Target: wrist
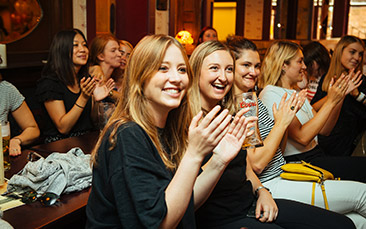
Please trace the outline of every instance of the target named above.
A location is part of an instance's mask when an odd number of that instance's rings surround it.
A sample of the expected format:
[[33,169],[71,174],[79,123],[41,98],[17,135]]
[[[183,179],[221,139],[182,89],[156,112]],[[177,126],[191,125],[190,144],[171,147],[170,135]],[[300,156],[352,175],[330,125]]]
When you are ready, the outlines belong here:
[[261,185],[259,186],[258,186],[254,193],[257,198],[259,197],[259,193],[264,190],[266,190],[271,194],[270,190],[268,190],[270,189],[262,185]]
[[18,137],[14,137],[13,140],[17,140],[19,143],[19,145],[22,145],[22,140]]

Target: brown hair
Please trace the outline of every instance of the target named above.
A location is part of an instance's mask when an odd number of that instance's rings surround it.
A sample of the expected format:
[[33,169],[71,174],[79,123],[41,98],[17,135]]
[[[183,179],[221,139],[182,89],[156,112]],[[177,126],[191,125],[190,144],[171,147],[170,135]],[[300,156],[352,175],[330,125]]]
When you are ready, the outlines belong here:
[[[341,39],[337,44],[331,59],[329,69],[325,77],[323,82],[322,89],[323,91],[327,92],[332,78],[335,76],[338,78],[342,73],[342,72],[347,71],[347,73],[349,69],[345,69],[345,67],[341,64],[341,60],[343,52],[344,49],[349,45],[353,43],[359,43],[365,50],[365,46],[363,41],[359,38],[354,36],[349,35],[341,38]],[[356,72],[359,70],[363,71],[362,70],[363,60],[363,54],[359,65],[355,71]]]
[[[110,150],[116,147],[116,143],[117,131],[119,127],[128,122],[133,121],[143,128],[151,139],[160,155],[164,163],[168,169],[172,170],[176,169],[182,158],[188,143],[188,129],[192,117],[190,108],[189,97],[192,79],[192,73],[189,65],[188,58],[181,44],[172,37],[165,35],[151,35],[143,38],[132,51],[122,84],[122,94],[118,104],[114,112],[103,131],[92,154],[92,161],[95,166],[99,147],[104,136],[105,137],[107,130],[111,130],[110,135],[108,139],[111,145]],[[169,112],[165,127],[162,141],[166,142],[171,153],[170,155],[165,151],[159,139],[157,129],[152,120],[153,120],[148,110],[146,109],[148,101],[143,93],[144,84],[157,72],[165,56],[166,51],[170,45],[175,45],[180,49],[186,64],[189,81],[186,94],[183,98],[179,107]]]

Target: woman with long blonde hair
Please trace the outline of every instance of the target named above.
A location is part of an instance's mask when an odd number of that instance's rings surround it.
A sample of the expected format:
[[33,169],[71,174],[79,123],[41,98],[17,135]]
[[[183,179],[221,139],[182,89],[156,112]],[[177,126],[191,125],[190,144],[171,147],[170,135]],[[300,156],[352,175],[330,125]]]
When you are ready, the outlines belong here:
[[[364,165],[366,162],[362,157],[358,158],[344,157],[326,157],[323,150],[317,145],[317,134],[326,135],[330,133],[337,121],[344,98],[348,89],[350,75],[341,75],[338,80],[331,84],[328,89],[328,95],[322,107],[317,113],[313,108],[307,99],[288,127],[288,140],[283,154],[287,162],[303,160],[328,170],[332,172],[335,176],[344,179],[366,182],[366,175]],[[269,48],[264,59],[262,70],[259,81],[261,86],[264,87],[259,97],[268,109],[272,119],[273,117],[272,107],[274,103],[278,104],[285,93],[290,94],[294,93],[297,82],[302,80],[301,74],[307,69],[303,61],[303,55],[300,46],[292,42],[286,41],[275,41]],[[349,163],[350,166],[344,166],[344,163]],[[275,65],[275,61],[277,67],[270,67]]]
[[206,200],[227,164],[236,155],[233,153],[225,154],[218,152],[203,171],[198,176],[203,158],[219,144],[227,144],[224,137],[229,135],[231,139],[244,139],[245,119],[236,119],[232,122],[227,110],[220,111],[220,106],[216,107],[204,117],[201,112],[192,118],[190,108],[191,102],[189,97],[192,83],[192,75],[188,60],[182,45],[173,38],[165,35],[152,35],[144,38],[140,41],[132,52],[123,82],[122,96],[115,111],[102,132],[92,156],[93,166],[93,183],[87,207],[87,227],[163,228],[195,228],[194,209],[199,207]]
[[351,88],[349,89],[342,106],[340,115],[336,124],[329,135],[319,135],[319,144],[329,156],[350,156],[353,152],[361,137],[366,129],[366,77],[361,74],[365,48],[363,41],[359,38],[354,36],[344,36],[337,44],[331,59],[329,70],[325,77],[320,80],[318,89],[312,101],[314,108],[318,108],[321,107],[328,93],[328,88],[332,79],[335,78],[339,78],[342,73],[347,72],[345,73],[355,74],[356,77],[350,81]]

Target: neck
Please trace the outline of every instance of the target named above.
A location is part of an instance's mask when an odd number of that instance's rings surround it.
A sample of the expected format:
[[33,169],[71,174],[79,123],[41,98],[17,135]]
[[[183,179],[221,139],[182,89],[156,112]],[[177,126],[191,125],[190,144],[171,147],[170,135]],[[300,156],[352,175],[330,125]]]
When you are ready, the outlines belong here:
[[108,65],[103,62],[102,63],[101,61],[100,66],[103,72],[105,79],[106,82],[111,76],[113,72],[114,68],[113,68],[109,65]]
[[169,112],[170,111],[157,110],[156,106],[154,109],[150,104],[149,104],[147,108],[153,120],[154,125],[160,128],[164,128],[166,124],[167,119]]
[[249,90],[250,89],[244,88],[240,88],[235,85],[234,86],[234,90],[236,95],[237,95],[248,92]]
[[202,108],[207,111],[209,112],[212,109],[217,105],[219,101],[211,101],[213,102],[207,101],[201,94],[201,108]]
[[294,88],[296,85],[296,83],[292,83],[287,80],[283,77],[282,76],[280,80],[281,82],[281,87],[288,89],[294,89]]

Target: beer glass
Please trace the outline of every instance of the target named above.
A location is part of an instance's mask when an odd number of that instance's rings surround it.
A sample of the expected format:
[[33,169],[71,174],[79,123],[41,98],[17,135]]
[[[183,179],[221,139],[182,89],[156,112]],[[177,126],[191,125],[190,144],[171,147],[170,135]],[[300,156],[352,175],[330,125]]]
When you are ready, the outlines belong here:
[[10,161],[9,151],[10,133],[10,125],[8,121],[1,121],[1,131],[2,135],[3,151],[4,169],[5,171],[9,170],[11,166]]
[[[239,111],[240,110],[245,108],[249,108],[249,111],[244,114],[245,118],[246,117],[258,116],[258,108],[257,97],[255,92],[247,92],[236,96],[236,100]],[[255,124],[250,130],[254,130],[254,134],[247,136],[243,144],[242,148],[244,149],[248,148],[255,147],[263,146],[263,142],[260,135],[258,127],[258,121],[256,121]]]

